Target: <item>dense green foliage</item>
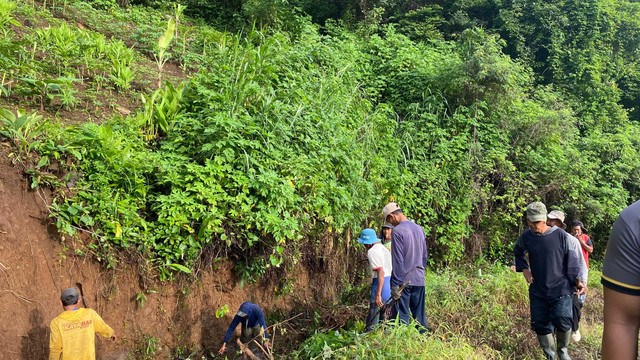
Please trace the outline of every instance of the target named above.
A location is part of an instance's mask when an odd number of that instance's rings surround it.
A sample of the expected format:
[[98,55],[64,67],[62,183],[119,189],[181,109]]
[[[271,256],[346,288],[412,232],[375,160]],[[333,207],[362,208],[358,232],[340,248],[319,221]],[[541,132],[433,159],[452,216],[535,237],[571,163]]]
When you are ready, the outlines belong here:
[[[296,13],[305,9],[318,19],[305,2],[292,14],[286,2],[188,3],[186,8],[175,5],[152,10],[138,5],[119,10],[117,4],[74,2],[67,15],[113,35],[109,40],[97,32],[71,27],[51,17],[50,12],[24,6],[21,17],[47,20],[56,26],[26,30],[19,38],[10,36],[15,26],[13,2],[3,0],[0,28],[7,34],[0,47],[5,78],[2,84],[5,98],[29,100],[43,110],[73,109],[79,105],[77,83],[89,84],[82,93],[98,93],[102,87],[141,97],[141,110],[124,118],[117,116],[100,124],[66,126],[32,121],[35,131],[23,132],[16,120],[28,115],[4,113],[3,135],[40,156],[31,164],[27,155],[25,163],[34,185],[67,186],[73,190],[59,196],[51,209],[60,229],[74,235],[79,228],[93,234],[88,246],[101,258],[113,259],[114,249],[133,249],[166,277],[174,270],[190,271],[204,250],[237,260],[242,278],[255,280],[268,267],[295,263],[301,256],[301,244],[348,238],[364,227],[380,225],[380,208],[395,199],[427,233],[434,266],[442,266],[469,256],[505,260],[522,226],[522,208],[530,201],[541,200],[568,213],[568,220],[583,219],[596,237],[596,253],[602,254],[609,227],[621,209],[638,196],[638,125],[626,116],[631,97],[623,96],[618,86],[634,91],[637,79],[631,70],[621,75],[619,68],[634,69],[637,34],[633,3],[614,5],[603,2],[593,6],[570,2],[532,10],[529,5],[455,2],[411,8],[405,3],[370,3],[370,8],[328,16],[321,28]],[[218,17],[213,27],[195,24],[181,15],[229,5],[242,15],[231,20]],[[191,73],[183,83],[162,82],[164,64],[170,61]],[[254,21],[257,27],[232,34],[219,32],[221,24],[240,28]],[[156,68],[135,72],[145,55],[156,60]],[[595,33],[579,25],[598,20],[604,24]],[[555,26],[553,12],[563,13],[562,26]],[[541,14],[535,18],[521,15],[529,10]],[[51,167],[63,166],[64,171],[52,174]]]

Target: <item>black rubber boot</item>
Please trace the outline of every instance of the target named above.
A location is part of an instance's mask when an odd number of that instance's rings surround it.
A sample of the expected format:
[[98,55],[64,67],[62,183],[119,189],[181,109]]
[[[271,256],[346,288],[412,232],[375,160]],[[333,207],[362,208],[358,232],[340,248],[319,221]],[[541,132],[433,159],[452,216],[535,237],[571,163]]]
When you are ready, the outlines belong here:
[[571,330],[564,332],[556,332],[557,342],[557,352],[559,360],[571,360],[571,359],[568,353],[568,346],[570,341],[571,335]]
[[555,343],[553,335],[553,333],[545,335],[537,335],[540,345],[544,352],[546,360],[555,360],[556,358],[554,348],[555,350]]

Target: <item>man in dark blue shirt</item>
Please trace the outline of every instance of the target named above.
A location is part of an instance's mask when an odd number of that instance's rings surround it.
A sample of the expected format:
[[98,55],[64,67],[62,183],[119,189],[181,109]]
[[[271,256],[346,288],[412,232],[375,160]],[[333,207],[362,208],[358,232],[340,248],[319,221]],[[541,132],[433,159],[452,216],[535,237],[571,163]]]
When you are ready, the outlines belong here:
[[[391,295],[397,302],[395,310],[401,322],[408,324],[411,315],[418,322],[418,326],[423,333],[427,331],[425,308],[425,271],[428,255],[425,234],[422,228],[408,219],[396,203],[391,202],[383,208],[383,218],[394,226],[391,237],[392,241],[391,254],[393,268],[390,281],[391,285]],[[403,284],[407,284],[401,294],[397,293]],[[395,313],[391,316],[396,317]]]
[[226,346],[238,324],[242,324],[240,342],[243,344],[247,344],[254,339],[259,337],[263,331],[265,342],[266,342],[268,338],[267,328],[264,315],[262,309],[257,305],[247,301],[241,305],[233,319],[227,331],[223,341],[223,344],[219,351],[219,354],[223,354],[226,350]]
[[[579,286],[581,291],[582,284],[575,284],[579,273],[579,262],[575,252],[571,250],[569,235],[557,227],[547,225],[547,211],[545,205],[539,202],[533,202],[527,206],[526,212],[529,229],[522,233],[514,248],[516,271],[522,272],[529,285],[529,292],[532,329],[536,332],[538,339],[547,359],[555,359],[555,347],[560,360],[570,360],[567,347],[570,340],[573,316],[572,307],[572,295],[574,291],[574,286]],[[557,348],[554,344],[553,331],[556,330]],[[525,257],[529,254],[529,262]]]

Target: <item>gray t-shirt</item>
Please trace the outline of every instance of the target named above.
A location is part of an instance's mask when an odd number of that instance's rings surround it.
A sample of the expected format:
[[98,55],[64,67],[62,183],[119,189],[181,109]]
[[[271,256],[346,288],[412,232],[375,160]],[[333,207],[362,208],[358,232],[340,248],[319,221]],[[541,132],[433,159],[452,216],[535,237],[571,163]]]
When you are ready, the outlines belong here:
[[617,219],[612,229],[605,256],[601,281],[604,286],[623,293],[640,296],[640,201],[637,201],[623,210]]

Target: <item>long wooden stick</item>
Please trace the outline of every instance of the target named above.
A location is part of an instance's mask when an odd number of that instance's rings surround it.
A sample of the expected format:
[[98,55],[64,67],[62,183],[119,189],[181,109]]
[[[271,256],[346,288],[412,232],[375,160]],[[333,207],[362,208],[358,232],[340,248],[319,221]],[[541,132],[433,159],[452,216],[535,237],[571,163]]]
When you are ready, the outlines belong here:
[[80,295],[82,299],[83,305],[86,308],[88,308],[87,303],[86,303],[83,291],[83,288],[81,283],[77,282],[75,285],[79,288],[80,292]]
[[[247,344],[247,351],[248,349],[248,344],[252,342],[254,342],[258,347],[269,359],[273,359],[272,350],[270,350],[267,346],[266,349],[261,344],[255,340],[264,334],[262,333],[257,336],[251,339]],[[292,320],[302,315],[302,313],[300,313],[290,318],[280,322],[276,323],[265,328],[265,331],[270,328],[283,324]],[[272,349],[274,341],[271,346],[271,347]],[[252,352],[249,356],[253,355],[253,353]],[[239,340],[238,341],[238,343],[242,343]],[[275,335],[275,330],[274,332],[274,337]]]

